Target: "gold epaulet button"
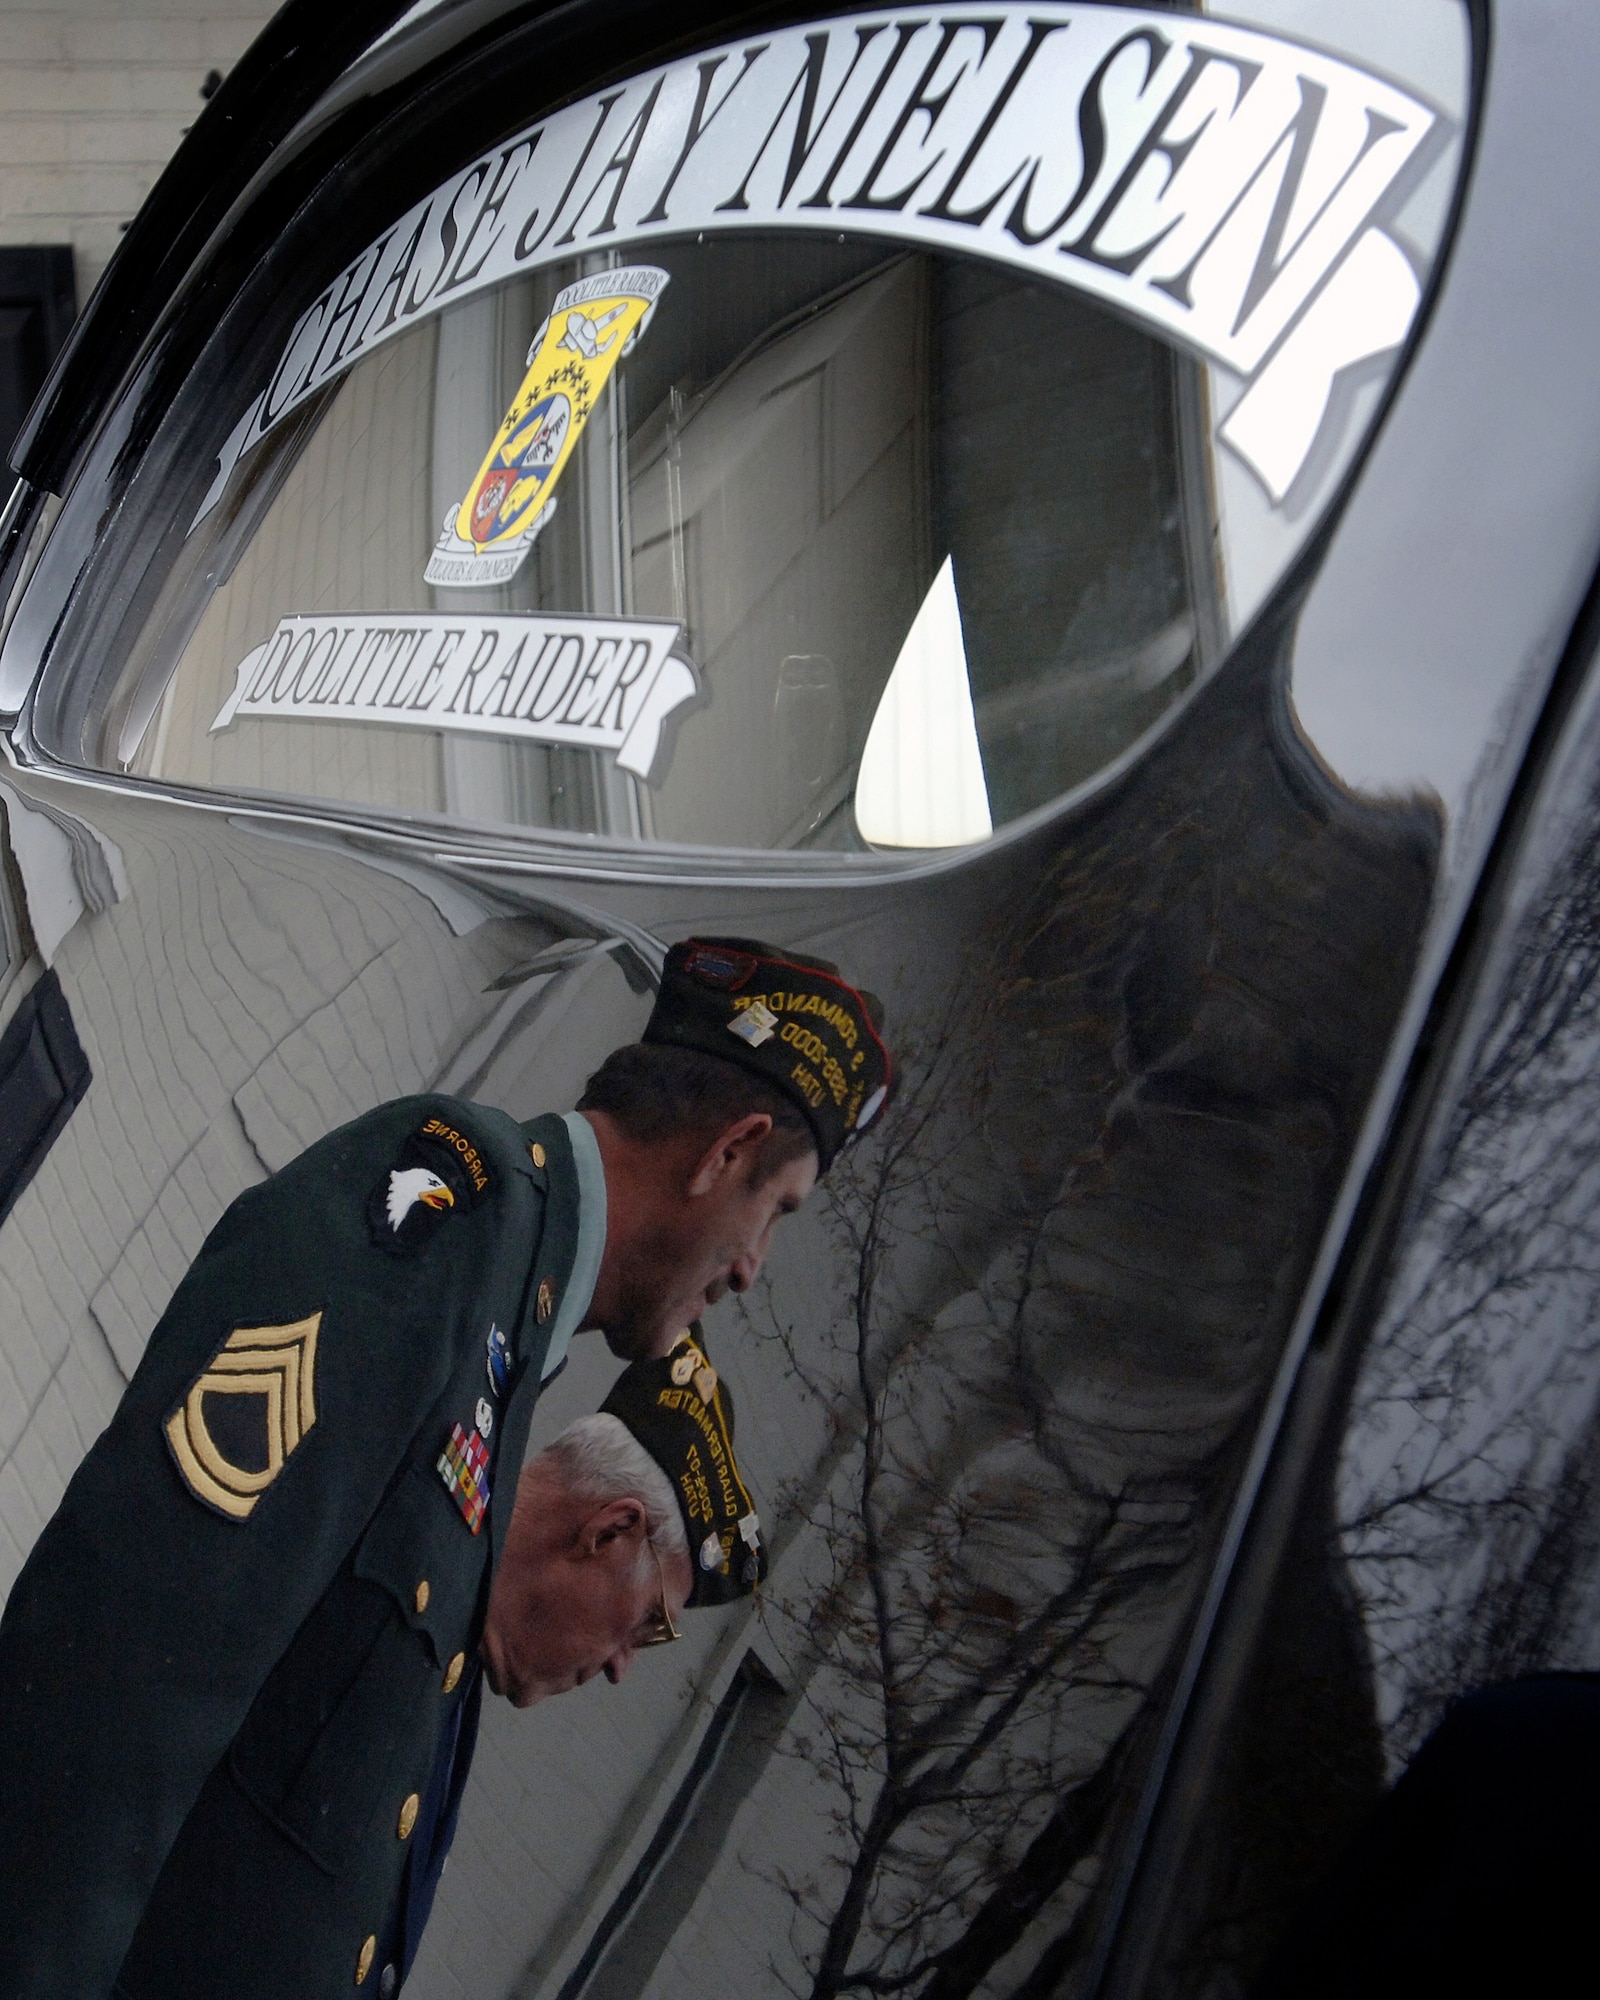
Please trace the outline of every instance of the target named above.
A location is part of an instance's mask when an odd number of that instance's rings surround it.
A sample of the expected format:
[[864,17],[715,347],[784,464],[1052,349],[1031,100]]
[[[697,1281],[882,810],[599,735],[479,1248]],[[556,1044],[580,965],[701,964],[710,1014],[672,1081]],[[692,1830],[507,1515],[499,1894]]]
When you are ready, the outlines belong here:
[[426,1611],[431,1595],[431,1588],[428,1579],[422,1579],[416,1587],[414,1598],[416,1612],[419,1616]]
[[543,1169],[547,1162],[546,1150],[540,1142],[533,1142],[530,1146],[530,1155],[533,1165],[537,1168]]
[[400,1810],[397,1825],[397,1836],[402,1841],[407,1840],[414,1828],[420,1805],[419,1795],[414,1792],[406,1797]]
[[442,1691],[446,1694],[452,1693],[460,1680],[465,1664],[465,1653],[459,1652],[449,1661],[442,1685]]
[[376,1950],[376,1935],[369,1935],[361,1947],[355,1970],[354,1981],[357,1986],[363,1984],[371,1968]]
[[540,1279],[536,1296],[536,1316],[538,1323],[543,1324],[550,1318],[555,1302],[555,1291],[548,1277]]

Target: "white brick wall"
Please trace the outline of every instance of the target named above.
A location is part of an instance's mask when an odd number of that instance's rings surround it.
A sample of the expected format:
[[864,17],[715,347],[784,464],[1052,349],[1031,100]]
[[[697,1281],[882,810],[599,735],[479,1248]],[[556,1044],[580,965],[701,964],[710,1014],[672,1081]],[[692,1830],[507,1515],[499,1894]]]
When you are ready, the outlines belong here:
[[226,73],[274,10],[273,0],[22,0],[0,0],[0,244],[70,243],[75,251],[79,303],[84,302],[119,240],[120,226],[131,218],[202,105],[199,86],[210,68]]

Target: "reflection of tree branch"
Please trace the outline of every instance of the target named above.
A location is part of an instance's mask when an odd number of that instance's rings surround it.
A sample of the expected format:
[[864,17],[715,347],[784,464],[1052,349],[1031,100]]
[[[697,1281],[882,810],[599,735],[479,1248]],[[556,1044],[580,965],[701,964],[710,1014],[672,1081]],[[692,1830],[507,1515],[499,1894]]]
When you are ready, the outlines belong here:
[[[1098,1166],[1104,1143],[1080,1151],[1049,1198],[1019,1213],[987,1210],[976,1233],[972,1169],[939,1134],[956,1122],[967,1136],[984,1132],[998,1025],[1012,988],[990,977],[961,987],[911,1062],[884,1141],[845,1158],[830,1179],[831,1214],[853,1274],[833,1349],[839,1375],[817,1360],[814,1329],[803,1344],[782,1334],[796,1377],[835,1417],[849,1488],[820,1503],[833,1578],[794,1613],[797,1642],[810,1656],[811,1761],[831,1774],[843,1868],[830,1884],[783,1882],[796,1908],[819,1926],[810,1960],[810,2000],[846,1995],[964,1995],[1019,1938],[1100,1837],[1139,1681],[1104,1658],[1122,1607],[1166,1585],[1188,1539],[1136,1486],[1090,1478],[1024,1330],[1048,1277],[1040,1256],[1047,1230]],[[911,1245],[939,1258],[968,1287],[983,1331],[955,1337],[887,1287]],[[1031,1562],[1025,1594],[1011,1598],[982,1583],[981,1548],[1004,1523],[1055,1524]],[[967,1468],[1005,1440],[1035,1470],[1006,1506],[960,1488]],[[1105,1733],[1104,1760],[1084,1775],[1082,1729],[1064,1731],[1055,1714],[1073,1689],[1123,1719]],[[963,1244],[1000,1229],[1009,1246],[985,1274],[965,1270]]]
[[[1106,1822],[1124,1765],[1129,1731],[1125,1729],[1110,1753],[1090,1777],[1067,1793],[1053,1815],[1010,1871],[999,1880],[961,1938],[932,1960],[935,1971],[919,2000],[967,2000],[990,1970],[1011,1950],[1072,1869],[1094,1845]],[[1069,1934],[1080,1927],[1076,1916],[1067,1927]]]
[[1396,1707],[1396,1748],[1403,1752],[1427,1729],[1448,1693],[1475,1680],[1577,1659],[1577,1608],[1599,1553],[1593,1520],[1600,1365],[1600,1110],[1587,1083],[1600,1050],[1600,807],[1591,792],[1551,861],[1499,973],[1499,987],[1420,1194],[1409,1245],[1358,1387],[1342,1482],[1341,1537],[1366,1603],[1379,1672]]

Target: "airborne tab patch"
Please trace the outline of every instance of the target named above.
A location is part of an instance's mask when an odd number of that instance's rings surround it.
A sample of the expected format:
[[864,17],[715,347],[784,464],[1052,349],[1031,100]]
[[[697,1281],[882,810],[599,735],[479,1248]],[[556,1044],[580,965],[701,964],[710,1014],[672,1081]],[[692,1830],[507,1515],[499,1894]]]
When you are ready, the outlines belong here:
[[295,1323],[234,1329],[164,1425],[164,1434],[180,1475],[196,1498],[228,1519],[244,1521],[316,1421],[315,1370],[321,1310]]
[[395,1164],[373,1190],[368,1205],[369,1230],[374,1244],[394,1255],[408,1255],[420,1248],[453,1210],[473,1208],[489,1190],[492,1176],[478,1148],[468,1136],[439,1118],[430,1118],[405,1141]]

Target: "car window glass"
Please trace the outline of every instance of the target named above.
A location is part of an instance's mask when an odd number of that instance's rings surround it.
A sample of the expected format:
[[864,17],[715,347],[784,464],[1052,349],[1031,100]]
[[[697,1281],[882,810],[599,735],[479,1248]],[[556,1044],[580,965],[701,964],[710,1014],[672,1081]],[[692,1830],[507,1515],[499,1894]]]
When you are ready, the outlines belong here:
[[1002,9],[972,25],[849,17],[685,58],[511,133],[324,272],[290,328],[240,355],[218,396],[174,410],[171,553],[125,624],[81,754],[148,779],[569,834],[712,848],[887,852],[969,846],[1114,766],[1223,656],[1319,518],[1377,409],[1442,237],[1464,118],[1465,35],[1454,0],[1392,12],[1278,0],[1213,23],[1110,7]]

